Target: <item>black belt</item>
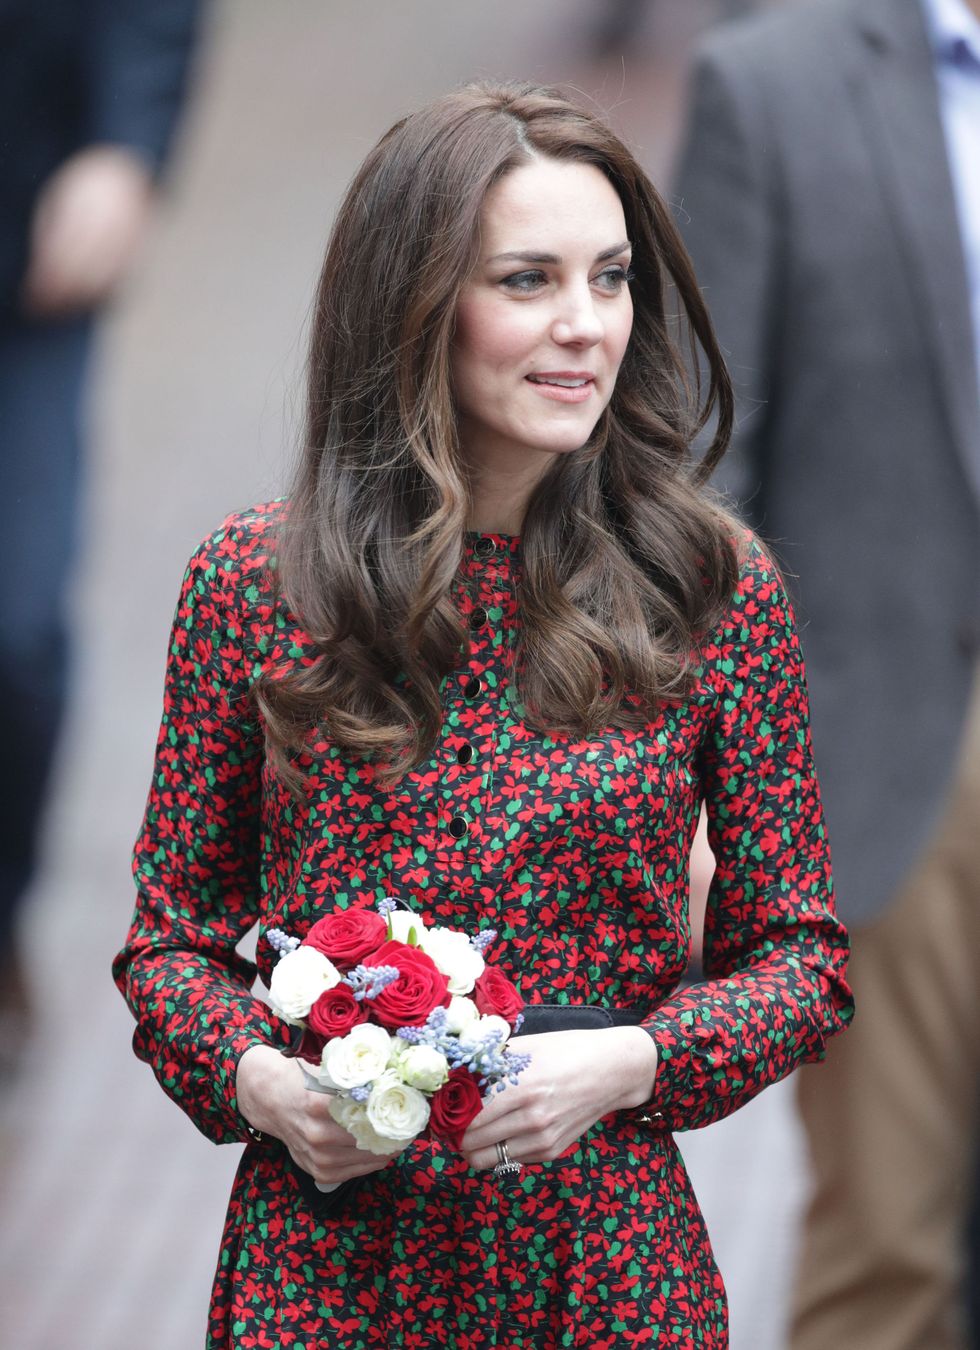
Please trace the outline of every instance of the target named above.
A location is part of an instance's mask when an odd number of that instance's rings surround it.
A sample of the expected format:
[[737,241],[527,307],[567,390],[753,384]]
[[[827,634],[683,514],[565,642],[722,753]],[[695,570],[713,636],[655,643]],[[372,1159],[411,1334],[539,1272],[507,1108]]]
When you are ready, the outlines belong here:
[[516,1036],[557,1031],[602,1029],[606,1027],[636,1025],[641,1023],[645,1015],[637,1010],[610,1008],[601,1005],[541,1003],[526,1005],[523,1011],[524,1020]]

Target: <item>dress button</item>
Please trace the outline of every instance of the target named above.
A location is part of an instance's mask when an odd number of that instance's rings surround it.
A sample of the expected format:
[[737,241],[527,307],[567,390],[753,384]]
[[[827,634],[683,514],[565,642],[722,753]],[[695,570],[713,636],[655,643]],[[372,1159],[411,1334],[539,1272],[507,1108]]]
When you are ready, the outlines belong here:
[[471,676],[465,678],[462,687],[462,691],[466,700],[472,700],[478,697],[483,689],[483,682],[479,677]]
[[474,544],[474,552],[478,557],[485,558],[493,554],[496,550],[496,542],[491,538],[484,536],[477,538]]
[[488,612],[483,606],[477,606],[471,612],[469,618],[469,624],[470,628],[475,630],[484,627],[488,621]]
[[460,839],[466,835],[469,828],[469,824],[465,816],[457,814],[452,817],[448,826],[450,834],[456,839]]
[[475,751],[473,746],[470,742],[466,742],[457,749],[457,763],[464,766],[471,764],[475,756]]

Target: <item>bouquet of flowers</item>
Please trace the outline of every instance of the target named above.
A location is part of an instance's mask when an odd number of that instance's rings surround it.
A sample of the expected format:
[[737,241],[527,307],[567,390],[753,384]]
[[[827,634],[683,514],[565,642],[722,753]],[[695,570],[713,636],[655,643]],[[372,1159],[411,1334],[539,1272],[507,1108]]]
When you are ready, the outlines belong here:
[[377,1154],[396,1153],[425,1131],[456,1148],[487,1095],[515,1081],[531,1057],[508,1048],[508,1039],[521,1025],[523,1001],[514,983],[485,959],[496,932],[488,929],[472,937],[457,929],[426,925],[419,916],[384,898],[375,910],[360,908],[335,911],[316,921],[303,941],[273,929],[266,936],[280,955],[271,975],[270,996],[274,1012],[303,1031],[298,1052],[311,1088],[331,1094],[330,1113],[357,1141],[359,1147]]

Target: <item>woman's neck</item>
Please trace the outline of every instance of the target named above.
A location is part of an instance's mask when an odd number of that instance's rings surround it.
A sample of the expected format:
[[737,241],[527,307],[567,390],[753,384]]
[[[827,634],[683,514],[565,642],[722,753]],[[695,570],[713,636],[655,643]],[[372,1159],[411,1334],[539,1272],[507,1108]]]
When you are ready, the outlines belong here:
[[511,484],[499,480],[479,487],[474,483],[471,487],[471,502],[467,528],[473,532],[517,535],[521,533],[523,521],[530,495],[529,491],[516,493]]
[[469,531],[480,534],[520,535],[523,523],[523,510],[519,514],[505,510],[497,511],[489,509],[479,511],[475,509],[471,512],[467,527]]
[[521,458],[501,456],[496,463],[485,463],[470,466],[470,508],[468,528],[479,533],[520,534],[528,504],[541,479],[548,470],[552,457],[536,456],[529,457],[525,454]]

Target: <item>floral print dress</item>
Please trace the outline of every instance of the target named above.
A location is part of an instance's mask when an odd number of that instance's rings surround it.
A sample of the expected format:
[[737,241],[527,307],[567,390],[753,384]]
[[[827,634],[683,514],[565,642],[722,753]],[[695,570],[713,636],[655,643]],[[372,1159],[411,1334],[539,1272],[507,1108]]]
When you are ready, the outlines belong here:
[[[136,1018],[135,1050],[197,1126],[215,1142],[246,1142],[231,1197],[213,1291],[207,1343],[211,1350],[302,1350],[451,1347],[455,1350],[726,1346],[725,1290],[672,1131],[711,1124],[821,1050],[850,1017],[845,935],[834,913],[828,850],[811,759],[804,674],[789,608],[773,564],[751,539],[728,615],[706,645],[694,694],[634,730],[613,730],[589,739],[545,735],[525,725],[510,682],[520,541],[501,535],[468,535],[456,601],[470,628],[470,653],[444,686],[444,721],[433,759],[389,790],[376,784],[371,767],[344,756],[326,739],[309,739],[303,800],[286,792],[264,764],[262,732],[248,690],[264,667],[313,658],[312,644],[292,615],[271,599],[269,550],[280,507],[272,504],[232,517],[194,555],[184,580],[170,642],[164,708],[150,795],[133,865],[139,894],[133,925],[114,974]],[[387,893],[437,922],[500,932],[494,960],[517,981],[527,1002],[590,1002],[634,1010],[655,1038],[661,1059],[652,1103],[603,1118],[553,1164],[530,1166],[506,1189],[437,1143],[420,1142],[361,1184],[337,1217],[319,1219],[306,1207],[277,1140],[250,1141],[234,1095],[237,1059],[253,1043],[288,1044],[290,1032],[251,991],[256,969],[235,950],[255,923],[301,935],[329,908],[373,903]],[[706,921],[703,982],[679,987],[689,956],[688,857],[703,798],[717,864]],[[273,953],[259,938],[258,972],[268,983]]]

